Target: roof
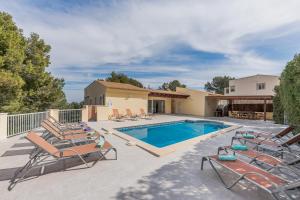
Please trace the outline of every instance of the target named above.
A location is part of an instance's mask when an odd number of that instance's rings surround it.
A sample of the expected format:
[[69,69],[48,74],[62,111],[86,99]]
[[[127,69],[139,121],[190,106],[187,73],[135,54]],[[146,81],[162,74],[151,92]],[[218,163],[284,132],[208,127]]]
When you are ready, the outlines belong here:
[[105,87],[110,88],[116,89],[131,90],[138,91],[149,92],[149,96],[169,97],[178,98],[185,98],[189,97],[189,95],[178,92],[161,90],[153,90],[142,88],[128,84],[122,83],[112,82],[99,80],[95,80],[99,83]]
[[107,81],[97,80],[97,82],[104,86],[104,87],[116,89],[123,89],[130,90],[139,91],[143,91],[148,92],[148,90],[146,89],[131,85],[131,84],[122,83],[112,82]]
[[167,97],[180,98],[186,98],[190,96],[191,95],[189,95],[182,93],[173,91],[161,90],[148,90],[150,91],[149,96]]
[[278,78],[280,77],[276,75],[272,75],[260,74],[255,74],[257,75],[253,75],[239,78],[233,79],[234,80],[245,79],[254,77],[265,76]]
[[273,96],[271,95],[250,95],[246,96],[248,95],[236,96],[231,96],[215,95],[210,95],[206,97],[219,100],[272,100],[273,98]]

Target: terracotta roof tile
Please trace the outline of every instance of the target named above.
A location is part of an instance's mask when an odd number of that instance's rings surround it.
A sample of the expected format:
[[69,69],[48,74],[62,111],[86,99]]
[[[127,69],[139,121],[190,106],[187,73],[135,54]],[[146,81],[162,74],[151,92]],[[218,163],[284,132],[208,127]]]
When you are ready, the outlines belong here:
[[149,90],[135,86],[129,84],[121,83],[113,82],[105,81],[97,80],[97,82],[108,88],[121,89],[134,90],[139,91],[143,91],[147,92]]

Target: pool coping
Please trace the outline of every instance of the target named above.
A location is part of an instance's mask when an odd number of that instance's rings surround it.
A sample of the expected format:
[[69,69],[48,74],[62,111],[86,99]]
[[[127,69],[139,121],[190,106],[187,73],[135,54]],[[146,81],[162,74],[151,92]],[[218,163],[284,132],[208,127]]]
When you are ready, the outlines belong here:
[[129,142],[133,145],[137,146],[158,157],[164,156],[176,151],[177,150],[181,148],[185,147],[189,145],[198,143],[198,142],[206,140],[236,129],[241,128],[242,126],[231,123],[220,121],[215,120],[199,119],[195,120],[187,119],[185,120],[195,121],[202,121],[215,122],[222,123],[226,125],[229,125],[229,127],[216,131],[212,132],[208,134],[199,136],[192,138],[173,144],[160,148],[142,141],[117,130],[117,129],[135,127],[146,125],[153,125],[167,123],[177,122],[184,121],[184,120],[177,120],[159,123],[144,124],[133,126],[126,126],[122,127],[114,128],[112,134],[113,134]]

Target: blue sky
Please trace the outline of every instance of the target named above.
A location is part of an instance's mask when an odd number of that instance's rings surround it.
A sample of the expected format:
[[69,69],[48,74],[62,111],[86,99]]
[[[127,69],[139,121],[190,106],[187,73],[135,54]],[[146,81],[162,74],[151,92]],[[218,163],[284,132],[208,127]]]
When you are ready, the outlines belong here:
[[98,78],[105,78],[112,70],[124,73],[139,80],[146,86],[157,87],[164,82],[178,79],[189,87],[201,89],[207,81],[211,80],[214,76],[225,75],[239,77],[257,74],[270,74],[279,75],[287,62],[299,51],[300,43],[300,0],[254,0],[250,1],[230,0],[226,1],[218,0],[211,1],[205,0],[142,1],[120,1],[54,0],[50,1],[42,0],[16,0],[12,1],[0,0],[0,10],[10,13],[19,27],[23,29],[25,36],[35,31],[52,47],[51,56],[51,65],[48,70],[56,76],[65,79],[66,84],[64,90],[67,96],[68,101],[81,101],[83,97],[83,90],[89,83]]

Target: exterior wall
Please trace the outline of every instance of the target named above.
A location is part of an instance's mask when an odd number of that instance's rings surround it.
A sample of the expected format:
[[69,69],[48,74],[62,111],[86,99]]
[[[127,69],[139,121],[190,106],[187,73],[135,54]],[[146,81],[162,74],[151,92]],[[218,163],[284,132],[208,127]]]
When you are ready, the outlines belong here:
[[110,115],[112,114],[112,109],[111,107],[98,105],[96,109],[97,109],[97,121],[106,120],[108,120]]
[[204,116],[205,114],[205,99],[206,93],[200,91],[192,90],[184,88],[176,88],[176,91],[179,92],[190,95],[187,99],[175,99],[175,113],[180,114],[187,114],[191,115]]
[[[171,114],[171,113],[172,107],[171,109],[172,102],[171,104],[172,100],[171,98],[158,97],[154,97],[150,96],[149,98],[148,96],[148,100],[164,100],[165,102],[165,113],[167,114]],[[146,111],[148,108],[145,110]]]
[[215,112],[219,102],[217,101],[219,100],[207,99],[206,98],[205,105],[205,115],[203,116],[207,117],[211,117],[215,116]]
[[86,104],[82,109],[82,122],[88,122],[88,107]]
[[106,88],[96,81],[95,81],[89,85],[89,86],[85,88],[84,93],[84,94],[85,99],[84,100],[86,105],[100,105],[100,96],[104,97],[105,99]]
[[[274,86],[279,85],[280,81],[278,76],[262,75],[255,75],[257,76],[252,76],[229,81],[229,93],[226,93],[226,87],[224,93],[227,96],[232,96],[253,95],[274,95]],[[257,83],[265,83],[265,89],[263,90],[257,90]],[[235,86],[235,92],[231,92],[230,89],[231,86]]]
[[124,90],[107,88],[106,93],[106,105],[111,107],[112,109],[114,108],[118,109],[120,114],[126,114],[126,110],[127,108],[131,109],[132,113],[134,114],[138,114],[140,113],[140,109],[142,108],[146,111],[147,111],[148,99],[148,92],[146,91],[142,91]]
[[207,100],[206,98],[210,93],[203,91],[194,90],[185,88],[179,88],[179,87],[175,89],[178,92],[190,95],[187,99],[175,99],[174,103],[176,104],[175,107],[175,113],[180,114],[186,114],[200,116],[213,116],[218,103],[218,101],[214,100]]

